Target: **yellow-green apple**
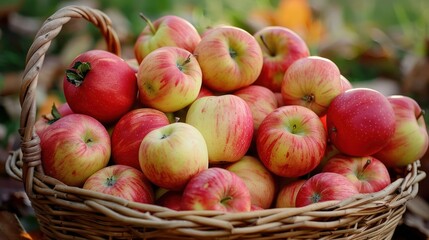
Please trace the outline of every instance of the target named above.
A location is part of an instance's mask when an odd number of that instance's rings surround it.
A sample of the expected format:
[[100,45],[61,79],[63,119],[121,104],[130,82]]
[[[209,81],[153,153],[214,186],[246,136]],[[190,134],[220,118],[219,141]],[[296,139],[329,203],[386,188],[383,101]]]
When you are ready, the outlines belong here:
[[337,154],[327,161],[325,165],[322,170],[322,172],[334,172],[342,175],[348,178],[356,187],[360,193],[370,193],[379,191],[383,189],[391,183],[390,176],[388,170],[384,164],[380,161],[372,156],[362,157],[354,157],[342,154]]
[[306,180],[304,179],[298,179],[284,185],[277,194],[275,207],[278,208],[287,208],[296,207],[296,197],[302,185],[304,184]]
[[174,46],[185,49],[190,52],[193,52],[197,44],[200,42],[201,38],[198,32],[192,24],[187,20],[181,17],[172,15],[166,15],[156,19],[153,23],[143,15],[140,16],[147,22],[147,26],[142,31],[134,44],[134,53],[138,63],[141,63],[144,58],[151,52],[161,47],[170,46]]
[[244,30],[236,27],[228,26],[212,28],[209,33],[205,34],[196,47],[194,53],[201,67],[203,75],[203,84],[210,89],[219,92],[231,92],[243,87],[248,86],[255,82],[261,71],[263,63],[262,51],[255,38],[250,34]]
[[141,171],[132,167],[124,165],[112,165],[103,168],[91,175],[84,183],[83,188],[90,190],[123,198],[129,201],[152,204],[154,203],[154,192],[151,184]]
[[247,103],[239,97],[231,94],[202,97],[193,102],[189,108],[186,117],[186,122],[199,130],[202,134],[207,144],[209,159],[210,163],[234,162],[239,160],[245,155],[249,148],[252,140],[253,132],[253,119],[251,111]]
[[139,158],[140,166],[143,172],[151,182],[160,187],[170,190],[181,190],[191,178],[200,172],[208,168],[208,157],[207,146],[203,136],[196,128],[191,125],[185,123],[177,122],[153,130],[146,135],[141,142],[139,150]]
[[393,108],[385,96],[379,92],[375,90],[367,88],[355,88],[346,91],[334,99],[329,106],[326,119],[327,123],[328,133],[330,140],[339,151],[345,154],[353,156],[369,156],[381,150],[390,140],[393,136],[395,131],[395,116]]
[[303,39],[295,32],[288,28],[280,26],[268,26],[261,29],[254,34],[255,39],[258,41],[263,53],[263,66],[260,74],[255,84],[264,86],[275,92],[281,92],[281,84],[283,80],[284,74],[290,65],[296,60],[310,55],[309,48]]
[[378,152],[373,155],[389,167],[403,167],[423,157],[428,148],[428,132],[423,114],[423,111],[418,103],[410,97],[401,95],[395,95],[386,97],[392,106],[395,114],[395,126],[396,124],[395,132],[391,140]]
[[119,121],[115,124],[111,135],[112,155],[112,159],[115,164],[125,165],[140,169],[139,156],[139,148],[142,140],[149,132],[160,127],[168,125],[169,121],[166,115],[162,112],[158,110],[150,108],[138,108],[129,112],[119,119]]
[[226,169],[238,175],[244,182],[249,190],[251,197],[251,201],[252,205],[258,206],[264,209],[266,209],[270,207],[273,201],[276,189],[276,184],[271,172],[255,157],[246,155],[238,161],[231,164],[226,167]]
[[262,122],[258,130],[256,138],[256,146],[259,157],[263,163],[270,171],[279,176],[286,177],[296,177],[304,175],[308,173],[317,167],[324,155],[325,149],[327,142],[327,136],[320,118],[312,111],[305,107],[297,105],[291,105],[278,108],[268,115]]
[[251,197],[248,189],[243,180],[234,173],[225,169],[216,167],[213,167],[201,172],[190,180],[183,191],[181,203],[181,210],[215,210],[229,212],[246,212],[251,210]]
[[42,164],[45,174],[59,180],[68,185],[81,187],[88,177],[103,167],[107,166],[111,153],[111,144],[110,137],[105,127],[98,121],[92,117],[82,114],[70,114],[61,118],[49,126],[41,137],[41,158]]
[[68,104],[69,103],[64,103],[60,105],[59,104],[58,109],[54,103],[52,107],[50,113],[42,116],[35,122],[35,126],[34,127],[35,131],[39,137],[41,136],[46,129],[47,128],[56,121],[60,119],[62,117],[73,113]]
[[360,193],[359,192],[353,183],[349,179],[342,175],[337,173],[329,172],[323,172],[315,175],[309,178],[301,187],[297,194],[295,203],[297,207],[301,207],[306,206],[313,203],[321,202],[333,200],[343,200],[350,197]]
[[202,76],[201,69],[195,57],[188,51],[184,49],[176,47],[163,47],[155,50],[146,56],[140,65],[137,74],[137,82],[139,93],[139,98],[142,104],[159,110],[165,112],[172,112],[177,111],[185,107],[194,101],[199,94],[202,83]]
[[181,210],[181,206],[182,192],[180,191],[172,191],[170,190],[166,192],[155,201],[155,204],[160,206],[167,207],[174,210]]
[[301,58],[293,62],[285,73],[281,86],[281,92],[283,99],[285,105],[300,105],[308,108],[314,111],[319,116],[323,116],[326,112],[332,100],[342,92],[342,84],[340,71],[336,64],[329,59],[317,56],[310,56],[308,57]]
[[71,109],[75,113],[85,114],[95,118],[103,124],[110,124],[115,122],[132,108],[135,102],[137,95],[137,84],[135,72],[122,58],[112,53],[102,50],[89,50],[77,56],[72,62],[64,77],[63,84],[63,89],[65,98]]
[[[190,105],[189,105],[185,107],[175,112],[174,111],[174,116],[178,121],[182,122],[186,122],[186,115]],[[210,90],[204,86],[201,86],[199,93],[196,99],[198,99],[207,96],[214,96],[214,93]]]
[[252,113],[254,126],[254,130],[256,131],[264,118],[270,113],[278,107],[277,100],[274,93],[269,89],[265,87],[257,85],[252,85],[245,87],[234,92],[233,94],[243,99],[249,106]]

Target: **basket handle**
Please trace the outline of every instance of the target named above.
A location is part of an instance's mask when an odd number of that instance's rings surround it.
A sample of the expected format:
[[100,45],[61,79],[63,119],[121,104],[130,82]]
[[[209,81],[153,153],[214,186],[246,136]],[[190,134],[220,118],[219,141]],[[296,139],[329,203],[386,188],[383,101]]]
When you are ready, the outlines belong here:
[[72,5],[61,8],[47,19],[37,33],[31,46],[27,54],[25,69],[23,73],[20,93],[21,115],[19,132],[21,136],[21,144],[23,167],[23,181],[26,193],[31,196],[33,187],[32,182],[35,170],[44,173],[41,164],[41,157],[40,140],[35,132],[34,127],[36,119],[36,88],[40,71],[44,60],[45,55],[53,39],[58,35],[61,30],[63,25],[70,21],[73,18],[82,18],[90,22],[98,28],[103,36],[107,44],[107,50],[119,56],[121,52],[120,43],[116,32],[113,30],[111,21],[108,16],[101,11],[84,6],[76,6]]

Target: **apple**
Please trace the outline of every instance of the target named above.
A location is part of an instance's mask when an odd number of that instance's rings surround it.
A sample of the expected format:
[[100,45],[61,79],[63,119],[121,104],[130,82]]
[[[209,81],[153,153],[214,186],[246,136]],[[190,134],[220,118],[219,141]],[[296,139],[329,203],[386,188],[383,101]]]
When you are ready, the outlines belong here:
[[332,172],[340,174],[348,178],[356,187],[360,193],[370,193],[379,191],[383,189],[391,183],[390,176],[388,170],[384,164],[380,161],[372,156],[362,157],[354,157],[341,154],[337,154],[327,161],[325,165],[322,170],[322,172]]
[[274,178],[271,173],[256,157],[250,156],[245,156],[238,161],[231,164],[226,167],[226,169],[238,175],[244,182],[249,190],[251,197],[251,201],[252,205],[258,206],[264,209],[266,209],[270,207],[273,201],[276,189],[276,184]]
[[194,101],[199,94],[202,83],[202,75],[200,67],[195,57],[188,51],[184,49],[176,47],[161,47],[148,54],[141,63],[137,75],[137,81],[139,93],[139,99],[143,105],[157,109],[164,112],[172,112],[177,111],[185,107]]
[[353,88],[352,84],[351,83],[347,78],[342,75],[340,77],[341,80],[342,92],[344,92],[348,90]]
[[301,207],[306,206],[313,203],[321,202],[333,200],[343,200],[350,197],[360,193],[359,192],[353,183],[349,181],[349,179],[342,175],[337,173],[327,172],[323,172],[315,175],[309,178],[301,187],[296,196],[296,207]]
[[249,106],[252,113],[254,126],[254,131],[256,131],[264,118],[270,113],[275,110],[278,106],[277,100],[275,94],[269,89],[265,87],[256,85],[250,85],[234,92],[233,94],[243,99]]
[[231,94],[202,97],[193,102],[189,108],[186,117],[186,122],[199,130],[204,137],[208,149],[209,161],[211,163],[235,162],[242,158],[248,150],[252,141],[253,131],[253,119],[251,111],[247,103],[239,97]]
[[423,114],[424,112],[416,101],[408,96],[396,95],[386,97],[392,106],[395,114],[395,131],[391,140],[381,150],[374,154],[374,156],[386,165],[390,167],[403,167],[423,157],[428,148],[428,134]]
[[111,153],[111,144],[109,135],[105,127],[98,121],[92,117],[81,114],[70,114],[61,118],[48,127],[40,140],[42,166],[46,175],[53,177],[70,186],[76,186],[81,187],[88,177],[108,164]]
[[60,105],[59,104],[58,109],[54,103],[53,105],[50,113],[42,116],[35,122],[34,128],[40,139],[40,137],[47,128],[53,123],[58,120],[62,117],[73,113],[68,104],[69,103],[64,103]]
[[301,58],[292,63],[284,74],[284,78],[281,85],[281,92],[283,99],[285,105],[300,105],[308,108],[314,111],[319,116],[326,114],[328,107],[333,99],[341,93],[342,93],[342,84],[340,71],[335,63],[330,60],[329,59],[317,56],[311,56],[307,57]]
[[111,124],[115,122],[132,108],[135,102],[137,95],[137,85],[135,72],[123,59],[116,55],[103,50],[91,50],[83,53],[76,57],[72,62],[69,69],[67,69],[63,82],[63,90],[65,98],[71,109],[75,113],[85,114],[93,117],[104,124]]
[[154,203],[154,192],[151,184],[141,171],[129,166],[123,165],[112,165],[103,168],[91,175],[85,182],[82,188],[85,189],[120,197],[129,201],[152,204]]
[[243,87],[248,86],[255,82],[261,71],[263,63],[263,58],[262,51],[255,38],[250,34],[244,30],[236,27],[228,26],[212,28],[209,33],[205,34],[196,47],[194,53],[200,65],[203,75],[203,85],[214,91],[221,92],[231,92]]
[[160,127],[168,125],[169,121],[166,115],[162,112],[158,110],[150,108],[138,108],[140,109],[135,109],[129,112],[119,119],[119,121],[114,125],[111,136],[112,154],[112,159],[115,164],[125,165],[140,169],[139,156],[139,148],[142,140],[149,132]]
[[330,140],[339,151],[345,154],[353,156],[369,156],[381,150],[390,140],[394,134],[395,130],[395,116],[394,111],[390,103],[384,95],[375,90],[367,88],[355,88],[346,91],[334,99],[330,105],[327,114],[327,123],[328,133]]
[[287,208],[296,207],[296,197],[301,187],[305,182],[307,180],[303,179],[297,179],[283,186],[277,194],[276,202],[275,207],[278,208]]
[[234,173],[225,169],[213,167],[201,172],[190,180],[183,191],[181,203],[181,210],[214,210],[228,212],[246,212],[251,210],[251,196],[243,180]]
[[159,18],[152,22],[142,14],[140,16],[147,22],[147,26],[142,31],[134,44],[134,53],[138,63],[141,63],[144,58],[150,53],[160,47],[171,46],[182,48],[190,52],[193,52],[197,44],[200,42],[201,38],[198,32],[192,24],[187,20],[181,17],[172,15],[166,15]]
[[155,201],[155,204],[160,206],[167,207],[174,210],[178,211],[181,210],[181,206],[182,192],[178,191],[167,191]]
[[304,175],[310,172],[317,167],[324,155],[327,142],[327,136],[320,118],[312,111],[305,107],[297,105],[291,105],[278,108],[268,115],[262,122],[258,130],[256,138],[256,146],[259,157],[263,163],[270,171],[279,176],[286,177],[296,177]]
[[139,160],[140,166],[143,172],[151,182],[160,187],[170,190],[179,190],[183,189],[188,181],[194,176],[200,172],[208,168],[208,155],[207,146],[203,136],[195,127],[185,123],[177,122],[153,130],[146,135],[141,142],[139,150]]
[[[175,112],[174,113],[173,115],[176,120],[182,122],[186,122],[186,115],[190,105],[187,106]],[[196,99],[198,99],[207,96],[214,96],[214,93],[210,90],[207,88],[203,86],[201,86],[199,93]]]
[[296,60],[310,55],[309,49],[305,41],[300,36],[290,29],[282,26],[268,26],[261,29],[254,34],[254,36],[262,50],[263,56],[263,66],[260,74],[255,84],[266,87],[274,92],[280,92],[284,74],[290,65]]

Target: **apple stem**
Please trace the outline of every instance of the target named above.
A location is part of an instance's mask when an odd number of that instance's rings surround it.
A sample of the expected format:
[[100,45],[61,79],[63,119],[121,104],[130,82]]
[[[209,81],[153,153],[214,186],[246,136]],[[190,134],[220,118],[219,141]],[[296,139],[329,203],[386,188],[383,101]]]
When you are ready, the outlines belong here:
[[263,35],[260,35],[260,38],[264,46],[268,51],[270,55],[271,56],[275,56],[275,52],[269,48],[268,44],[267,44]]
[[74,86],[79,87],[83,82],[87,73],[91,70],[91,66],[89,62],[82,62],[78,61],[76,62],[75,62],[72,68],[66,70],[66,77],[67,81],[74,85]]
[[147,23],[153,35],[154,34],[156,33],[156,30],[153,24],[150,20],[150,19],[146,17],[143,13],[141,13],[139,14],[142,19]]
[[230,196],[228,196],[222,199],[221,200],[220,202],[223,204],[228,201],[232,199],[232,197]]
[[416,118],[418,120],[420,117],[425,116],[425,111],[422,109],[420,113]]
[[309,94],[311,95],[306,95],[302,97],[302,101],[303,100],[309,103],[314,101],[315,97],[314,94]]
[[367,160],[364,166],[363,165],[363,170],[361,171],[365,171],[365,170],[371,163],[371,159],[367,159]]
[[107,183],[106,182],[107,186],[109,186],[110,187],[114,185],[116,181],[116,178],[113,176],[111,176],[106,179]]

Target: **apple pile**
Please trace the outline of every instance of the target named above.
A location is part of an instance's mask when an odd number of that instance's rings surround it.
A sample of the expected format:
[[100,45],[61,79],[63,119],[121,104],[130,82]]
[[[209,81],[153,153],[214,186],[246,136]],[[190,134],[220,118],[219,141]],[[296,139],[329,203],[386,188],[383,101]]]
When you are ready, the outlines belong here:
[[294,32],[284,27],[265,27],[253,35],[240,28],[224,25],[211,28],[200,35],[191,23],[181,17],[166,15],[152,22],[145,18],[148,23],[134,44],[135,60],[139,64],[134,66],[120,57],[103,50],[89,50],[76,57],[65,72],[63,84],[66,102],[36,122],[35,130],[40,138],[42,166],[46,174],[69,185],[113,195],[132,201],[159,205],[178,210],[214,210],[238,212],[277,207],[299,207],[322,201],[344,199],[357,194],[380,191],[391,183],[390,169],[403,167],[421,158],[428,148],[428,135],[420,106],[412,98],[405,96],[385,96],[379,92],[368,88],[354,88],[333,61],[326,58],[311,55],[305,42]]

